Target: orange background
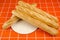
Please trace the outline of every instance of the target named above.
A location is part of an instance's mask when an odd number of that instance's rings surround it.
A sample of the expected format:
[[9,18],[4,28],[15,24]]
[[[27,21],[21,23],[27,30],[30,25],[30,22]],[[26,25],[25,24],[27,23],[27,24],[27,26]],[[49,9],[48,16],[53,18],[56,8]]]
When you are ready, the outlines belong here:
[[[27,34],[25,35],[19,34],[15,32],[10,28],[6,29],[8,30],[3,30],[2,27],[3,23],[8,20],[11,16],[13,14],[11,12],[14,8],[15,10],[16,3],[17,5],[18,0],[0,0],[0,39],[3,40],[60,40],[60,32],[59,33],[57,36],[52,36],[45,32],[39,29],[38,29],[32,33],[31,34]],[[49,13],[55,16],[59,19],[59,24],[60,22],[60,0],[22,0],[24,1],[31,4],[33,3],[37,3],[37,7],[47,12],[48,13]],[[59,30],[57,31],[60,31],[60,29],[59,27]]]

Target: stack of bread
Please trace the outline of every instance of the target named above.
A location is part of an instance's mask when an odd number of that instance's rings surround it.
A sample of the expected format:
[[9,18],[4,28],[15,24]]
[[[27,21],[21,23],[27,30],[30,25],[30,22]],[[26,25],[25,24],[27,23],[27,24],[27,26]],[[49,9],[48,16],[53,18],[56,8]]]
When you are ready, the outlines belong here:
[[4,29],[6,29],[19,20],[23,20],[29,23],[30,23],[30,24],[35,26],[48,33],[52,35],[57,35],[58,33],[58,27],[59,29],[58,21],[57,17],[53,16],[54,15],[49,14],[42,10],[36,7],[36,4],[32,4],[32,5],[24,2],[22,1],[18,1],[18,5],[16,5],[16,9],[14,10],[12,10],[12,14],[14,14],[12,16],[9,20],[4,23],[3,28]]

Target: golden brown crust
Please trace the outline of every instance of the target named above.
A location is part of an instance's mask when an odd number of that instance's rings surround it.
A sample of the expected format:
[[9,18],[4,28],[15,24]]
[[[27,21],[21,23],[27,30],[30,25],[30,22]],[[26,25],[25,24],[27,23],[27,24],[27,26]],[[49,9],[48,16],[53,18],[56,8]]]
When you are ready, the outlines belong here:
[[[50,27],[44,23],[40,21],[33,18],[25,13],[18,10],[13,10],[12,13],[18,17],[20,18],[33,25],[40,28],[41,29],[47,32],[52,35],[55,35],[59,32],[54,28]],[[54,31],[53,32],[53,30],[54,30]]]
[[3,24],[2,28],[5,29],[6,29],[19,20],[19,18],[15,16],[12,18],[11,18]]
[[54,16],[47,13],[42,10],[30,5],[27,3],[20,1],[19,0],[18,5],[23,6],[36,12],[43,15],[43,16],[47,17],[53,21],[58,22],[58,21],[57,17],[54,17]]
[[[40,14],[33,11],[22,6],[18,6],[20,5],[16,6],[16,9],[26,13],[31,16],[47,24],[48,25],[57,29],[58,28],[58,24],[56,22],[52,21],[46,17],[45,17]],[[24,5],[25,5],[25,4],[24,3]]]

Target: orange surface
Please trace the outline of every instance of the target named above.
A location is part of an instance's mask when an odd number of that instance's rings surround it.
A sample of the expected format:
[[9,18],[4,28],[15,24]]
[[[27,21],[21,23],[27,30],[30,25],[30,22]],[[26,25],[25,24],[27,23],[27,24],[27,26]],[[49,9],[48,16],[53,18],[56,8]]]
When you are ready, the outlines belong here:
[[[34,32],[30,34],[26,34],[26,35],[19,34],[15,32],[10,28],[6,30],[3,30],[2,27],[3,23],[8,20],[11,16],[13,14],[11,12],[14,8],[15,10],[16,3],[17,5],[18,0],[0,0],[0,39],[3,40],[60,40],[60,29],[59,31],[58,29],[59,33],[57,36],[52,36],[45,32],[39,29],[38,29]],[[48,13],[49,13],[57,17],[58,17],[59,21],[60,24],[60,0],[22,0],[24,1],[31,4],[33,3],[37,3],[37,7],[47,12]]]

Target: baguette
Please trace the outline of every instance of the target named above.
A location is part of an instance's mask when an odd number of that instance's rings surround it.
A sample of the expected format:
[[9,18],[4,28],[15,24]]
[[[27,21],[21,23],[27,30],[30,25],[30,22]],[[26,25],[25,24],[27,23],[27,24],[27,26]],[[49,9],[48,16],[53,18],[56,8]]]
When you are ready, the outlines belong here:
[[19,0],[18,4],[23,6],[29,9],[33,10],[42,15],[46,17],[47,17],[53,21],[58,22],[58,19],[55,17],[51,15],[50,15],[42,10],[32,6],[27,3],[20,1]]
[[5,29],[6,29],[19,20],[19,18],[15,16],[12,18],[11,18],[3,24],[2,28]]
[[18,10],[22,10],[21,11],[26,13],[26,14],[30,15],[35,18],[43,22],[52,27],[57,29],[58,27],[57,23],[54,22],[43,16],[33,11],[26,8],[22,7],[18,5],[19,6],[16,6],[17,11]]
[[40,21],[35,19],[36,18],[33,18],[25,13],[26,12],[23,12],[19,10],[13,10],[12,13],[16,16],[20,18],[29,23],[37,27],[38,27],[46,32],[47,32],[52,35],[56,35],[58,32],[55,28],[50,27],[44,23]]

